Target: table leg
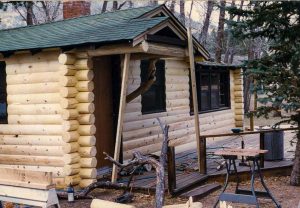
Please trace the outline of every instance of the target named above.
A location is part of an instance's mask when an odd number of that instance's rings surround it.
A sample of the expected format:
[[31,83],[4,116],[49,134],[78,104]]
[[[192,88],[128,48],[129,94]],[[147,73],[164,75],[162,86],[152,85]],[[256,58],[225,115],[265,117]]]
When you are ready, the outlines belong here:
[[255,199],[256,203],[256,208],[259,208],[259,206],[255,191],[254,186],[255,177],[256,171],[256,167],[255,158],[253,161],[253,167],[251,169],[251,190],[252,194]]
[[[224,185],[220,195],[225,192],[226,189],[228,185],[229,179],[231,168],[232,163],[232,159],[228,159],[228,161],[227,163],[227,159],[225,159],[225,163],[227,174],[226,172],[226,177]],[[216,208],[219,202],[219,197],[218,199],[213,207]],[[233,159],[234,163],[235,163],[235,162]],[[229,161],[229,165],[228,163]]]
[[236,177],[236,188],[235,192],[236,194],[239,187],[240,179],[239,178],[237,169],[235,160],[233,160],[233,164],[234,170]]
[[260,180],[262,185],[272,200],[276,205],[277,208],[281,208],[281,206],[276,200],[271,193],[264,181],[263,176],[261,172],[261,170],[259,164],[258,159],[256,159],[255,158],[254,163],[256,163],[257,167],[257,171],[259,175]]

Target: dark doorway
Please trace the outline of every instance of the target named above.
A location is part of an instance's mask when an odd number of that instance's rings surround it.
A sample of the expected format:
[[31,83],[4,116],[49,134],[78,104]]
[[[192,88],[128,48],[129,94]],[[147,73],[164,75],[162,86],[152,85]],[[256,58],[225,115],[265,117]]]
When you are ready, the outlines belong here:
[[7,115],[7,93],[6,88],[7,90],[6,75],[6,67],[5,62],[1,62],[0,60],[0,124],[7,124],[8,120]]
[[95,117],[96,135],[95,133],[96,140],[97,156],[96,154],[97,162],[97,168],[108,166],[112,166],[111,162],[104,159],[103,151],[105,152],[112,156],[113,156],[114,152],[115,142],[115,126],[117,119],[118,100],[119,88],[119,78],[118,74],[120,73],[119,57],[105,56],[101,57],[93,58],[94,66],[94,92],[95,98],[94,102],[95,106]]

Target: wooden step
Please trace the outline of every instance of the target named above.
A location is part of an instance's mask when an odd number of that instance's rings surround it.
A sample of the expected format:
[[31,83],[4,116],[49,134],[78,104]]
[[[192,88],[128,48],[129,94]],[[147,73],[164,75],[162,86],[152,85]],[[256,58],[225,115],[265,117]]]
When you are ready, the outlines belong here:
[[193,201],[198,201],[209,194],[221,188],[221,185],[216,183],[212,183],[214,184],[209,184],[198,187],[191,190],[187,192],[182,193],[179,197],[186,198],[192,197]]
[[173,193],[174,195],[178,195],[184,192],[190,191],[192,189],[206,182],[208,178],[208,175],[204,175],[199,173],[200,172],[195,172],[188,175],[183,174],[180,179],[178,177],[177,179],[176,188]]

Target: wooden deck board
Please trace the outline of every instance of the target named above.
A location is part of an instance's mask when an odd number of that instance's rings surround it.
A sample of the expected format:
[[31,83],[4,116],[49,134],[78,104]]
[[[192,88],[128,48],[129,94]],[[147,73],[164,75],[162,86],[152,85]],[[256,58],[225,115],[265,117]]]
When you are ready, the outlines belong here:
[[[217,166],[223,161],[222,157],[213,155],[212,153],[219,149],[230,148],[241,148],[241,136],[233,136],[235,137],[213,138],[207,138],[207,153],[209,154],[207,157],[207,175],[202,175],[198,172],[197,157],[197,153],[196,149],[189,150],[176,154],[176,164],[177,172],[176,170],[177,189],[185,188],[186,185],[194,182],[204,180],[208,177],[213,177],[226,174],[226,171],[224,167],[222,170],[217,171]],[[284,137],[284,155],[285,159],[281,161],[265,161],[265,169],[274,169],[290,167],[293,164],[292,159],[294,157],[295,143],[292,147],[290,144],[290,141],[295,134],[291,131],[286,131]],[[134,176],[133,182],[130,186],[134,189],[142,189],[146,190],[155,191],[156,181],[155,170],[150,172],[144,172],[143,174]],[[259,135],[245,135],[244,138],[245,144],[245,148],[259,148]],[[238,166],[239,161],[241,160],[237,160],[237,164],[238,172],[248,172],[250,167]],[[125,183],[128,181],[128,177],[123,177],[118,181]],[[99,172],[107,175],[111,170],[106,169]],[[167,177],[166,175],[165,187],[168,188],[167,181]],[[102,177],[98,175],[98,179]]]

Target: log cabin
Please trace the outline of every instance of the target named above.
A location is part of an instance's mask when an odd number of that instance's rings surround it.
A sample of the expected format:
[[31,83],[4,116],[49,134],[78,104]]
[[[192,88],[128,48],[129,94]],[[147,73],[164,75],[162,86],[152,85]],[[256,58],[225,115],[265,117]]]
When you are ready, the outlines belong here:
[[196,74],[197,102],[193,102],[191,76],[187,43],[188,37],[186,29],[164,5],[153,7],[144,7],[67,19],[55,22],[0,31],[0,159],[0,167],[30,170],[49,171],[53,173],[57,187],[63,187],[69,184],[85,187],[96,180],[97,168],[109,165],[104,159],[102,151],[113,155],[119,152],[121,158],[125,160],[130,158],[134,149],[146,154],[160,152],[162,135],[156,118],[160,118],[163,123],[170,125],[169,135],[173,145],[178,146],[177,151],[183,151],[189,148],[195,148],[196,141],[194,108],[199,110],[200,134],[223,133],[233,127],[243,127],[243,91],[242,70],[238,67],[209,63],[210,56],[206,49],[193,37],[192,42],[193,54],[195,58]]

